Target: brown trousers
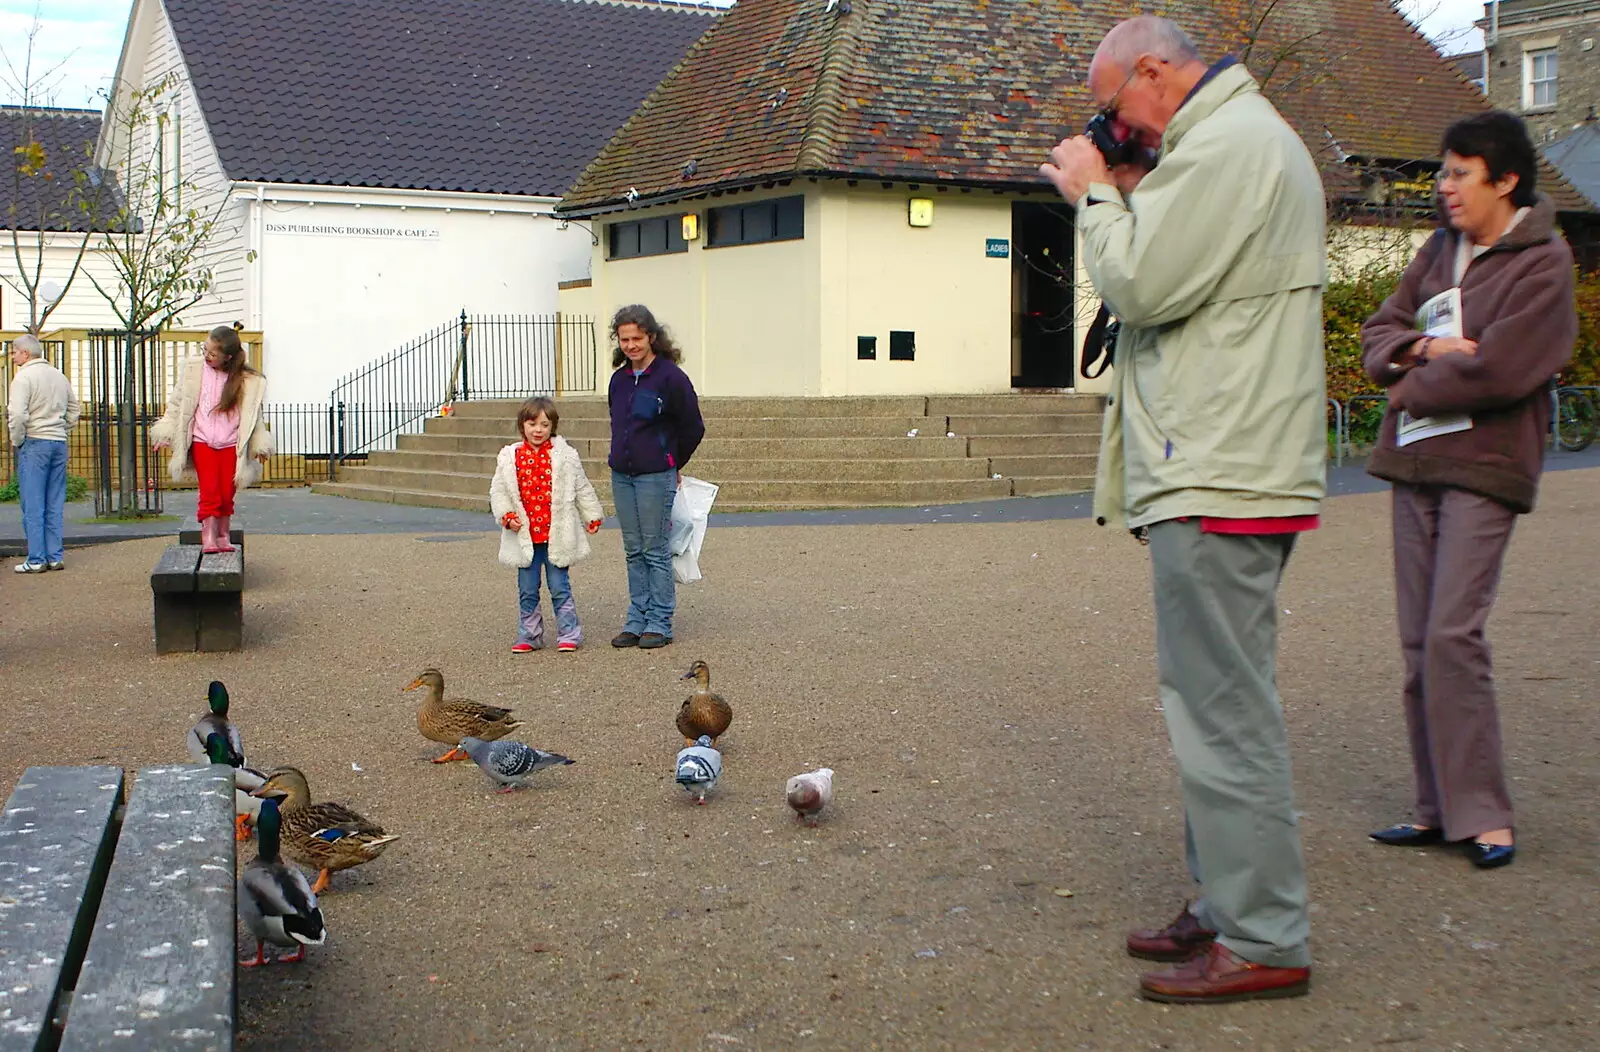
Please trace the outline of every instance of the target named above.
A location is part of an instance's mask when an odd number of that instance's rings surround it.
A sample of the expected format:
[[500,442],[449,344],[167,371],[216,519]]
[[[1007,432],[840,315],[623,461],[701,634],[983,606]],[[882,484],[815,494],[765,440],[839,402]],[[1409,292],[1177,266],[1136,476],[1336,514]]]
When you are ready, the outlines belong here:
[[1393,534],[1398,625],[1405,669],[1404,704],[1415,771],[1417,823],[1442,829],[1447,840],[1462,840],[1515,824],[1502,761],[1502,743],[1485,625],[1492,606],[1516,513],[1498,501],[1454,487],[1393,485]]

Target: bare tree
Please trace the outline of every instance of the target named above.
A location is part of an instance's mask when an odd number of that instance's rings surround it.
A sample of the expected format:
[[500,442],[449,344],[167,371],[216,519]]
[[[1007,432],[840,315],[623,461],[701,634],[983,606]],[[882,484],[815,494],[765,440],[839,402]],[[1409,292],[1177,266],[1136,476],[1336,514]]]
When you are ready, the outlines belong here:
[[89,279],[117,316],[124,342],[117,408],[119,478],[118,513],[136,514],[140,479],[136,430],[140,382],[157,383],[139,352],[149,333],[165,328],[176,316],[203,300],[213,287],[215,259],[231,232],[223,223],[231,199],[228,191],[206,194],[197,184],[182,177],[182,164],[169,163],[169,112],[181,86],[176,73],[147,85],[113,93],[106,115],[107,141],[114,156],[104,159],[117,173],[122,196],[113,231],[105,236],[105,256],[112,272],[102,280],[90,271]]
[[[17,104],[16,139],[11,145],[11,193],[4,219],[16,273],[0,273],[0,280],[15,291],[27,305],[26,331],[38,335],[79,275],[98,226],[102,229],[112,184],[94,164],[93,143],[86,144],[80,157],[50,149],[41,134],[41,122],[54,119],[47,113],[65,61],[40,68],[36,46],[42,27],[37,8],[20,58],[0,48],[0,81]],[[70,261],[63,270],[45,276],[48,249],[60,245],[69,251]]]

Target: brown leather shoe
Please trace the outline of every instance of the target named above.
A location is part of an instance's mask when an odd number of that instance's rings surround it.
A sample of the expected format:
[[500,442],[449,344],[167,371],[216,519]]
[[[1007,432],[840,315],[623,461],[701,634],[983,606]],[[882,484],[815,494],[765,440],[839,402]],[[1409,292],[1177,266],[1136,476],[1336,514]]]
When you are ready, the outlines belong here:
[[1309,992],[1311,969],[1270,967],[1245,960],[1214,941],[1204,952],[1187,961],[1169,968],[1143,975],[1140,981],[1140,994],[1147,1000],[1171,1003],[1223,1003],[1246,1000],[1300,996]]
[[1127,936],[1126,944],[1129,955],[1142,959],[1166,962],[1185,961],[1209,946],[1216,937],[1216,932],[1204,928],[1186,906],[1174,921],[1164,928],[1136,930]]

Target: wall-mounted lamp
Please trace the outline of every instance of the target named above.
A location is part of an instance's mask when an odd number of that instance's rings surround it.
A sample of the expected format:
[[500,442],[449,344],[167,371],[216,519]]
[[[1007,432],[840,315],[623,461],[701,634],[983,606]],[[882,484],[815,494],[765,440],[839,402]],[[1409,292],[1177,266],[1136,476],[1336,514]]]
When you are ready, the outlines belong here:
[[686,242],[697,240],[699,231],[698,214],[690,213],[681,216],[681,231],[682,239]]
[[934,202],[929,198],[910,198],[908,206],[908,222],[913,227],[929,227],[933,224]]

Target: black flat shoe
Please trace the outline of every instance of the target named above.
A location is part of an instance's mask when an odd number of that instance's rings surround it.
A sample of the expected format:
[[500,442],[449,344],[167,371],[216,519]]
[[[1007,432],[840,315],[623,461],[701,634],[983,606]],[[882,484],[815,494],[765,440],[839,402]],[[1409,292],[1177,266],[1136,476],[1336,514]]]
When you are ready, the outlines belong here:
[[611,645],[616,648],[626,648],[639,646],[640,636],[630,631],[623,631],[612,639]]
[[1370,839],[1386,845],[1416,847],[1440,844],[1444,840],[1442,830],[1438,828],[1420,827],[1407,823],[1403,823],[1369,834]]
[[1497,868],[1509,865],[1514,861],[1516,850],[1515,845],[1496,845],[1483,843],[1475,840],[1466,845],[1469,858],[1474,866],[1481,869]]

